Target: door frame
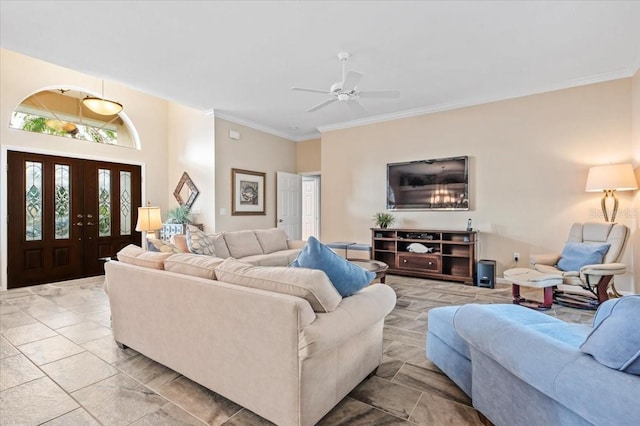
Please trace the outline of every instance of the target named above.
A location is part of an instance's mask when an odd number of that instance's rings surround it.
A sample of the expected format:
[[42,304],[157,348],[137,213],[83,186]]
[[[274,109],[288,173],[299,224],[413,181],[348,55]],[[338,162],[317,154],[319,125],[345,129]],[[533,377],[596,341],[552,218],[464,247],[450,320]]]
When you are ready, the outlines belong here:
[[119,159],[107,157],[74,153],[21,146],[4,145],[0,147],[0,164],[2,164],[2,171],[0,179],[0,291],[6,291],[8,286],[7,278],[8,256],[8,242],[7,233],[8,229],[7,216],[8,194],[7,185],[8,151],[14,151],[37,154],[67,157],[75,159],[99,161],[114,162],[141,167],[141,192],[142,202],[147,199],[146,194],[146,163],[138,161],[127,160],[123,161]]

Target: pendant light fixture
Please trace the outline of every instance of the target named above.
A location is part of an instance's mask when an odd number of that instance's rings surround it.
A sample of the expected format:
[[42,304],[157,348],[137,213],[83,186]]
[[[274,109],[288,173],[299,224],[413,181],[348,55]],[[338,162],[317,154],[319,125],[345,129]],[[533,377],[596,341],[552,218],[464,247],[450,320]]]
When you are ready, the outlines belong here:
[[85,97],[82,102],[86,107],[92,111],[97,114],[104,115],[113,115],[117,114],[123,110],[123,105],[116,101],[108,100],[104,98],[104,80],[102,80],[102,96],[101,98],[90,96]]
[[[72,133],[77,130],[77,126],[73,123],[66,121],[60,119],[55,113],[44,105],[43,106],[55,117],[52,119],[47,119],[44,124],[51,129],[57,132],[61,132]],[[64,96],[65,91],[66,93],[70,89],[57,89],[60,93],[60,97]],[[58,112],[62,112],[62,107],[60,107]],[[61,99],[60,103],[61,105],[64,103]]]

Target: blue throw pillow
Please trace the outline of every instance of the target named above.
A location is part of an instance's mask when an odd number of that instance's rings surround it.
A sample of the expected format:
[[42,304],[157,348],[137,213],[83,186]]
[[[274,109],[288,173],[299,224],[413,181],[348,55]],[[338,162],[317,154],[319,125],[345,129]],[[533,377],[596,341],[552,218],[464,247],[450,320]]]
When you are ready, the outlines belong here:
[[297,257],[297,259],[289,266],[323,270],[342,297],[347,297],[357,292],[369,284],[375,277],[375,273],[368,271],[361,267],[348,261],[337,254],[328,247],[320,243],[315,237],[309,237],[306,245]]
[[580,348],[584,352],[593,356],[596,361],[610,368],[636,375],[640,375],[640,326],[640,295],[629,295],[616,300],[607,302],[607,312],[604,313],[605,317],[594,328]]
[[604,256],[607,252],[610,246],[608,243],[587,243],[567,242],[564,248],[557,266],[561,271],[579,271],[584,265],[601,264]]

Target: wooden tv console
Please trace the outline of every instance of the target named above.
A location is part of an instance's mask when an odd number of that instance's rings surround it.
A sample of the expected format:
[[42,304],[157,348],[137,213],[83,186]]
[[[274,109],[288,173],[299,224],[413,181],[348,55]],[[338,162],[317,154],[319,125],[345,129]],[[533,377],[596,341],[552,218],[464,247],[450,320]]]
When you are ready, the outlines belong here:
[[[462,282],[473,286],[475,275],[477,231],[461,231],[422,229],[407,229],[371,228],[372,236],[372,258],[389,264],[388,273],[409,276],[438,279]],[[408,246],[413,243],[418,243],[430,249],[430,253],[418,253],[409,251]]]

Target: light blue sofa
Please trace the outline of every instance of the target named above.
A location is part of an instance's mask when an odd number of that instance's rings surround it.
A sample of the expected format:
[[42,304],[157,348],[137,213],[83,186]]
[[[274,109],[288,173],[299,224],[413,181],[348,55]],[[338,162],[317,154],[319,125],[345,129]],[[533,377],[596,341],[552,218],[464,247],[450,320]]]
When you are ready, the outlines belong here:
[[[625,298],[607,301],[601,305],[594,319],[593,326],[566,323],[548,315],[516,305],[486,305],[472,304],[431,309],[428,316],[427,356],[468,395],[472,398],[473,406],[496,425],[640,425],[640,352],[640,296],[627,296],[632,303],[615,306]],[[635,370],[633,374],[605,366],[595,359],[611,363],[607,356],[615,357],[626,353],[626,371]],[[625,342],[623,336],[630,336]]]

